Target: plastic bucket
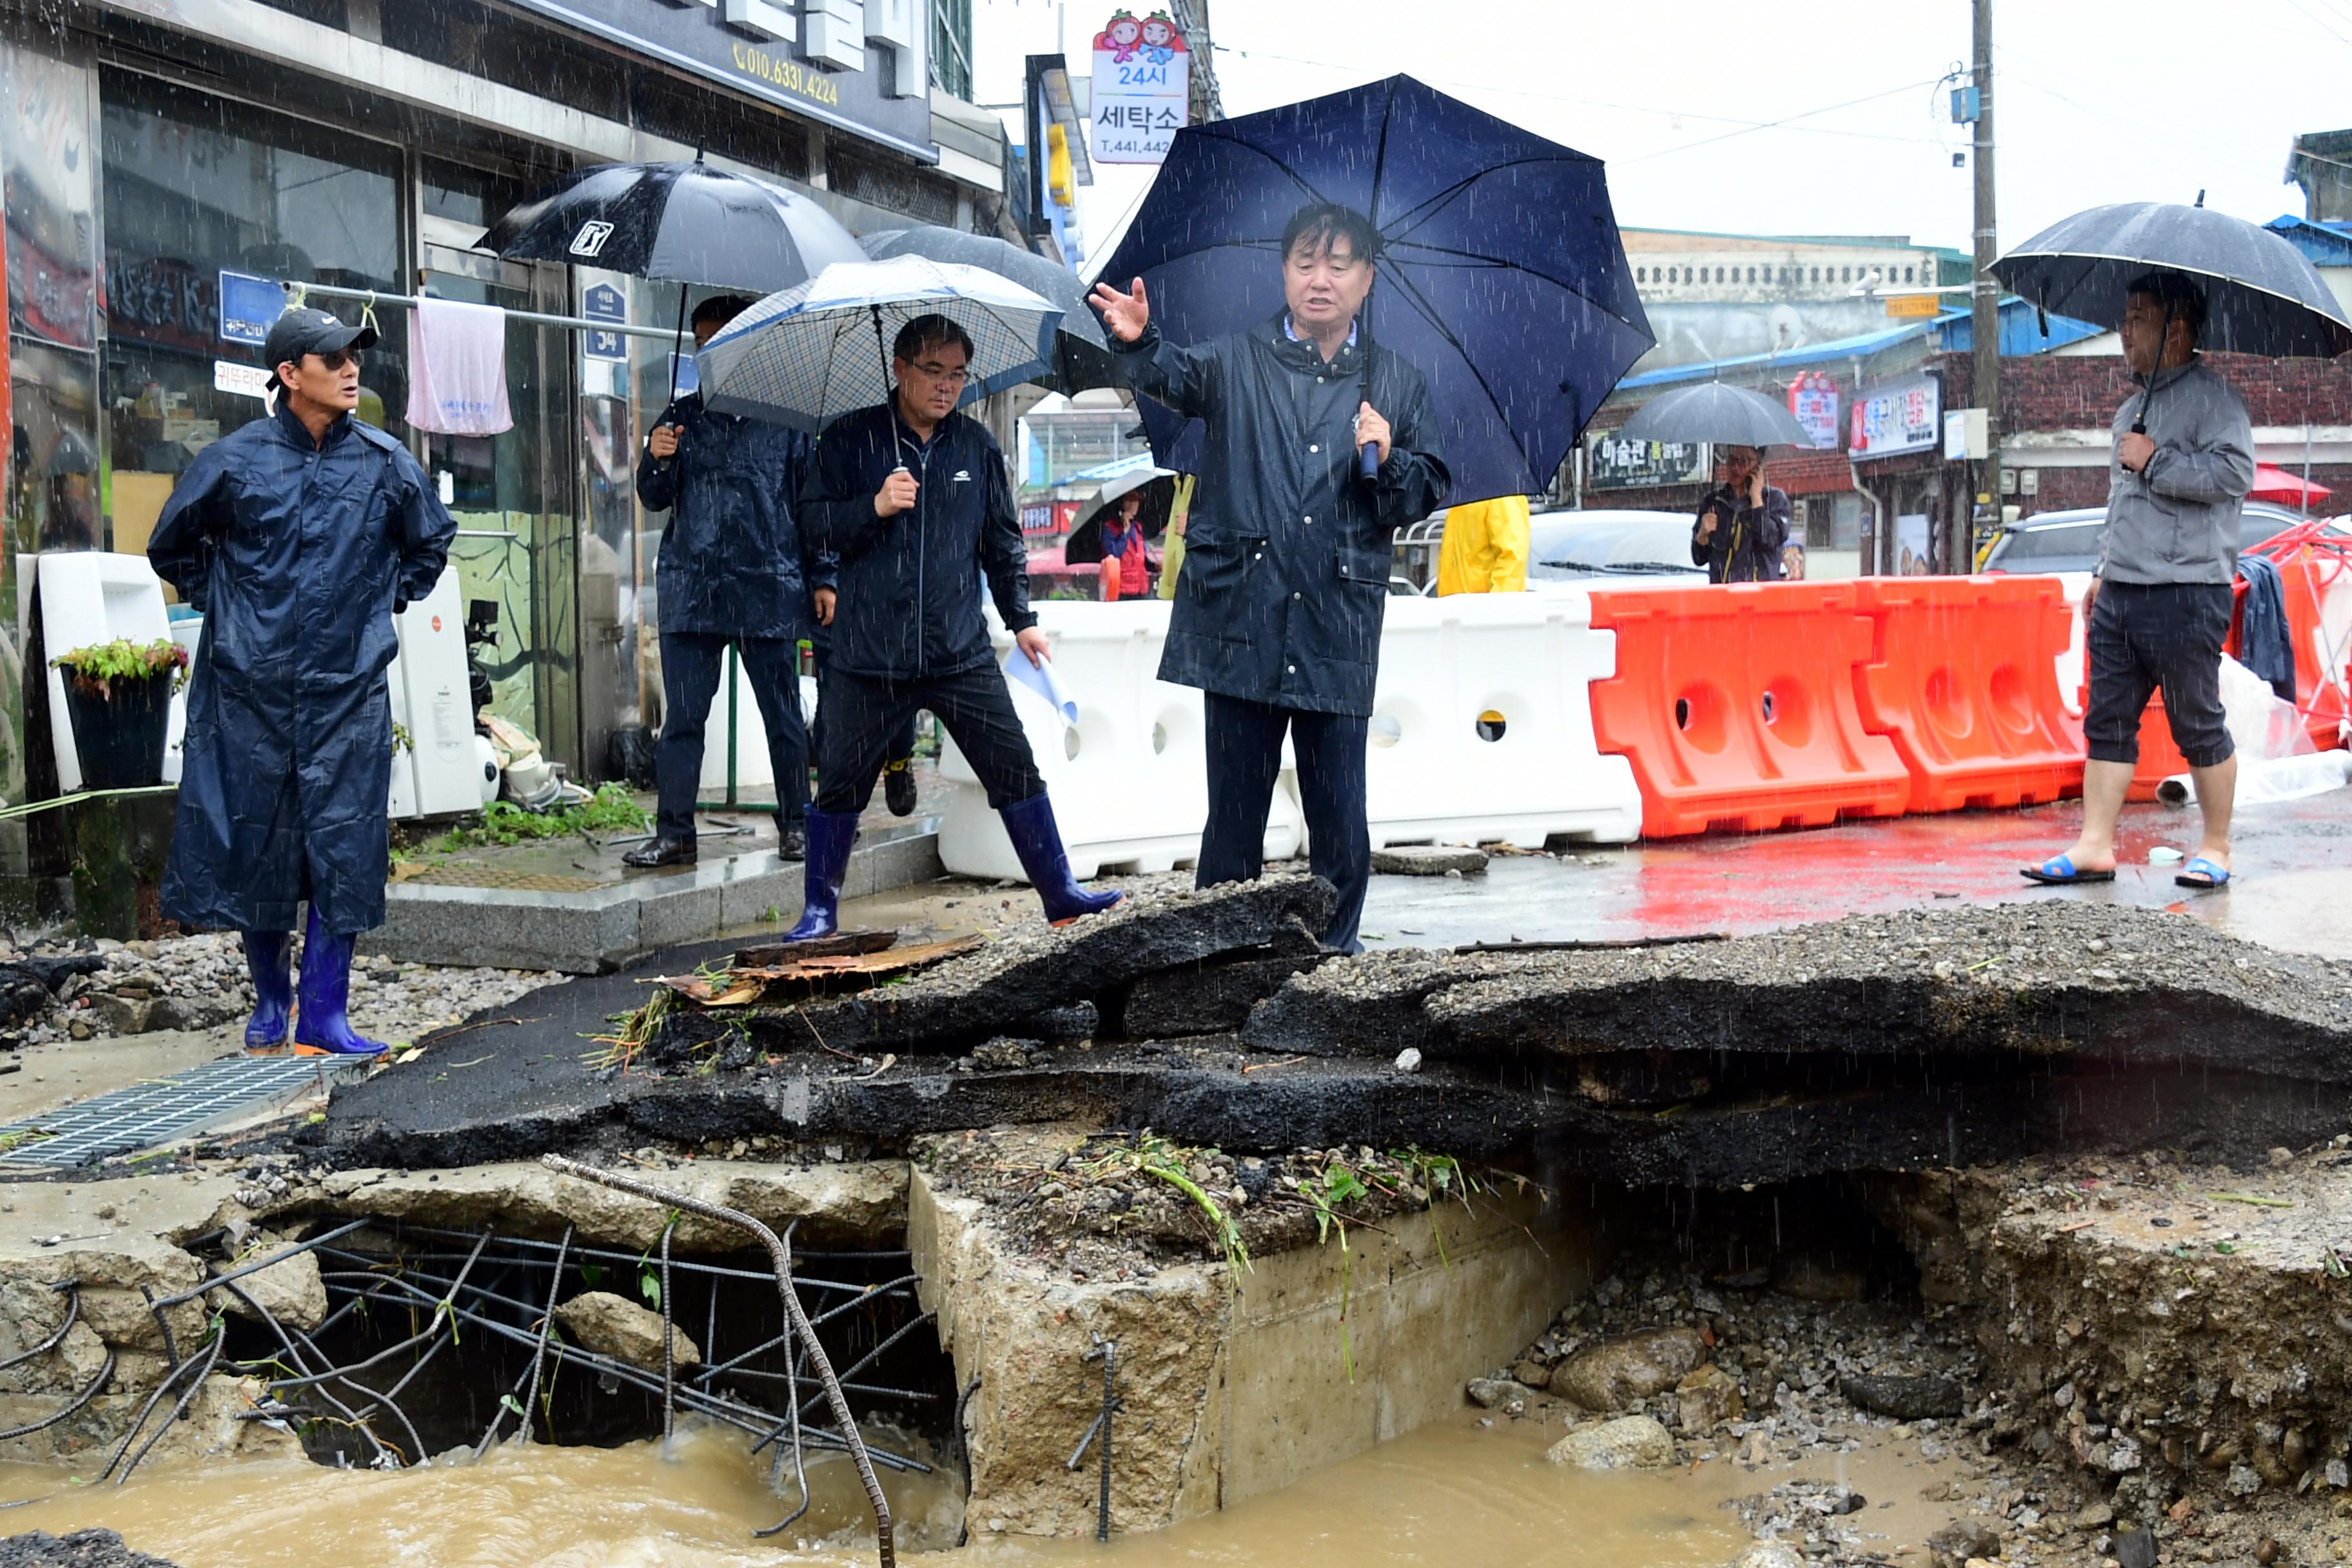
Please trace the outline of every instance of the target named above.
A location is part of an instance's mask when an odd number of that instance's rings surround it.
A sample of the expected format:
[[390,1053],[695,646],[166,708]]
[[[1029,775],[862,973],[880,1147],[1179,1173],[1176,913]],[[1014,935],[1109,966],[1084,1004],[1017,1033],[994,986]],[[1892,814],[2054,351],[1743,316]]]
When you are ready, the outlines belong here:
[[114,680],[106,693],[81,682],[69,670],[64,682],[67,707],[85,789],[93,791],[160,785],[165,752],[173,680],[169,671],[150,678]]

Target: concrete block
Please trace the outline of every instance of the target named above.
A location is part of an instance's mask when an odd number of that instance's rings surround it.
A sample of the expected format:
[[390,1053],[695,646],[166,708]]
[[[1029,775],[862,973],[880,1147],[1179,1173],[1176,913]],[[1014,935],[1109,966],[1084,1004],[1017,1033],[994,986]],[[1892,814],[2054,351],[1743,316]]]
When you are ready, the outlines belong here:
[[721,928],[721,886],[717,882],[694,878],[689,885],[638,902],[637,951],[645,952],[715,936]]

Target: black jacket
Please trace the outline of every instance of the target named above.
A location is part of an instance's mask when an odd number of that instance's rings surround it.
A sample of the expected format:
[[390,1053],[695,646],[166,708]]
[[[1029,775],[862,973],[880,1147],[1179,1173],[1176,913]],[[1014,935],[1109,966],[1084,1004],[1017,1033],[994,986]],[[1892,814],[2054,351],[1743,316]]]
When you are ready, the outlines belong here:
[[[907,679],[961,673],[991,661],[992,656],[976,580],[984,574],[1004,624],[1015,633],[1036,624],[1027,602],[1026,552],[1000,447],[985,427],[961,414],[951,414],[921,443],[888,404],[845,416],[825,429],[796,510],[807,548],[837,558],[837,600],[829,665],[867,678]],[[902,460],[919,482],[916,507],[886,519],[876,516],[873,501],[889,472]]]
[[289,931],[306,896],[327,931],[350,935],[382,923],[385,906],[392,723],[385,673],[397,650],[393,615],[430,593],[441,576],[457,527],[411,453],[385,432],[342,416],[317,441],[285,407],[206,447],[179,478],[149,540],[150,563],[205,616],[188,693],[183,773],[161,896],[163,913],[194,928]]
[[1359,477],[1352,424],[1364,395],[1361,352],[1352,343],[1328,363],[1311,342],[1289,338],[1279,316],[1257,329],[1187,349],[1168,342],[1150,326],[1136,343],[1112,345],[1135,388],[1205,424],[1205,442],[1160,678],[1225,696],[1310,711],[1370,715],[1395,529],[1427,515],[1448,492],[1452,480],[1435,444],[1433,403],[1422,374],[1397,355],[1374,346],[1369,402],[1391,423],[1391,453],[1370,482]]
[[[1699,504],[1693,524],[1692,557],[1694,563],[1706,567],[1711,584],[1780,581],[1783,575],[1782,552],[1790,535],[1793,510],[1786,491],[1766,485],[1761,507],[1747,507],[1743,498],[1724,486],[1712,489]],[[1718,522],[1710,537],[1703,541],[1697,537],[1697,528],[1711,510],[1717,513]]]
[[670,510],[656,568],[659,626],[662,631],[750,638],[800,638],[814,627],[810,590],[829,581],[829,563],[804,557],[791,502],[805,474],[812,444],[806,436],[769,421],[708,412],[698,395],[688,395],[665,411],[656,424],[683,426],[678,451],[666,461],[643,454],[636,474],[637,493],[646,509]]

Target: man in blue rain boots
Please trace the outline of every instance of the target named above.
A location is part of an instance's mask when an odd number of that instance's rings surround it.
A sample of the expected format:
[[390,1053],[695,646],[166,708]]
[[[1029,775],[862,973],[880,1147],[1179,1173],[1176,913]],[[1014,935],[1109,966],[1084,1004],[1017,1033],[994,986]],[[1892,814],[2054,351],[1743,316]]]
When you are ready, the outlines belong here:
[[[357,419],[362,353],[376,341],[373,327],[347,325],[324,310],[296,308],[278,319],[263,346],[276,405],[202,451],[180,478],[150,538],[150,562],[205,619],[189,687],[182,781],[161,896],[162,913],[188,926],[241,931],[257,1004],[245,1033],[247,1049],[339,1056],[379,1055],[384,1045],[356,1035],[346,1016],[353,942],[384,918],[392,730],[385,672],[397,649],[392,616],[432,589],[442,573],[455,526],[423,469],[395,438]],[[298,998],[290,972],[296,914],[310,904]]]
[[807,549],[835,553],[839,563],[831,656],[818,699],[824,723],[817,755],[818,790],[808,821],[804,913],[784,940],[813,940],[836,931],[838,900],[858,822],[894,739],[919,708],[930,710],[957,742],[998,811],[1048,920],[1057,926],[1111,907],[1122,895],[1085,891],[1074,879],[1046,793],[992,652],[973,576],[984,575],[1003,622],[1033,665],[1046,658],[1046,640],[1027,604],[1025,552],[999,445],[982,425],[960,414],[973,343],[964,329],[940,314],[911,320],[894,344],[894,393],[888,403],[839,418],[824,431],[798,508]]

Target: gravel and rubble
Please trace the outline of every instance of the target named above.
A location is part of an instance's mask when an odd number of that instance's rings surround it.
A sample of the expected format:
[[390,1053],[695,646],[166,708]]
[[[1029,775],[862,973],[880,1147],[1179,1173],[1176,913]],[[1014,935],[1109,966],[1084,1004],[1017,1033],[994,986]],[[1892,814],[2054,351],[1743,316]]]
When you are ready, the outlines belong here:
[[[1919,1563],[1892,1550],[1860,1497],[1841,1481],[1845,1459],[1865,1446],[1892,1444],[1954,1478],[1920,1495],[1951,1515],[1929,1543],[1932,1568],[1990,1563],[2053,1568],[2119,1568],[2120,1563],[2314,1564],[2352,1561],[2352,1494],[2343,1438],[2326,1418],[2347,1399],[2346,1292],[2323,1259],[2352,1253],[2352,1135],[2336,1144],[2281,1158],[2260,1175],[2178,1166],[2162,1160],[2042,1162],[1940,1175],[1966,1218],[1967,1244],[1906,1278],[1902,1219],[1928,1208],[1906,1177],[1866,1178],[1835,1202],[1821,1191],[1784,1194],[1791,1232],[1779,1248],[1756,1239],[1762,1215],[1654,1228],[1628,1244],[1609,1273],[1507,1366],[1472,1382],[1465,1393],[1488,1420],[1538,1421],[1589,1434],[1634,1415],[1656,1419],[1675,1436],[1676,1463],[1729,1462],[1777,1480],[1738,1504],[1742,1522],[1807,1565]],[[2145,1265],[2163,1268],[2171,1310],[2152,1312],[2125,1253],[2137,1237]],[[1792,1568],[1768,1551],[1746,1568]]]
[[[122,943],[104,939],[15,948],[0,946],[0,1048],[172,1031],[238,1030],[255,1005],[240,940],[235,933],[207,933]],[[376,958],[360,958],[352,973],[352,1010],[356,1026],[387,1039],[406,1040],[566,977],[554,972],[443,968]]]

